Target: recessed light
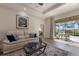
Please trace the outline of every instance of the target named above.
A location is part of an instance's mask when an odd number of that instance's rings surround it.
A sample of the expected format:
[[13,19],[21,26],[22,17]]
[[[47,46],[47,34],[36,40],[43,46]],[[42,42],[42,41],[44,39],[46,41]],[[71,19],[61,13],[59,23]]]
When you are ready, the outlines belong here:
[[24,8],[24,11],[26,11],[26,8]]

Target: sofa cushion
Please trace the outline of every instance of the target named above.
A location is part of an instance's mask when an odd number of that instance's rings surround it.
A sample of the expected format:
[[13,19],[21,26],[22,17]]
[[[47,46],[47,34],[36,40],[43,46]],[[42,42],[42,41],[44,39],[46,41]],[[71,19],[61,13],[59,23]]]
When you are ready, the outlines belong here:
[[15,37],[12,35],[7,35],[8,40],[11,42],[16,41]]

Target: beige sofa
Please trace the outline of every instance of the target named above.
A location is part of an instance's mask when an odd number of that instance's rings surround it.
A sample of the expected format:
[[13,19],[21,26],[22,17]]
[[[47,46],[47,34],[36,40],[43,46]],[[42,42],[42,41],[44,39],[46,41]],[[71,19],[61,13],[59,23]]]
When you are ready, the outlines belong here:
[[[2,51],[4,54],[7,53],[17,50],[23,48],[23,46],[28,42],[33,40],[31,39],[36,39],[34,38],[29,38],[29,37],[28,33],[25,33],[24,35],[24,31],[9,31],[2,33],[2,34],[4,38],[2,41]],[[7,34],[18,34],[18,35],[20,39],[16,41],[10,42],[9,41],[6,37]]]

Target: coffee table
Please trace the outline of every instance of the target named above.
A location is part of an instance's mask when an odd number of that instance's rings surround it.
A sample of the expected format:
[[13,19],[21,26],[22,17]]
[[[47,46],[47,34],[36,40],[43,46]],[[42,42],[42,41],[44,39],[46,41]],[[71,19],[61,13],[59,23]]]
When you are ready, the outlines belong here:
[[[47,44],[44,42],[43,41],[41,45],[39,42],[29,42],[31,43],[27,43],[26,46],[25,44],[23,48],[26,54],[26,56],[30,56],[39,51],[40,53],[36,55],[38,56],[42,54],[46,55],[45,51]],[[30,47],[27,46],[31,45],[30,46]],[[33,45],[33,46],[32,47],[32,45]],[[35,46],[34,47],[34,45],[35,45]]]

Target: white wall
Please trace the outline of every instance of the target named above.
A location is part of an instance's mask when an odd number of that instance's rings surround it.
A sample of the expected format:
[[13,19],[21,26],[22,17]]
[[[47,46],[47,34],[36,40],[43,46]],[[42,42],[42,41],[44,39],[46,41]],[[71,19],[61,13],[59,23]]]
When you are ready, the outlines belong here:
[[[12,31],[10,30],[16,30],[16,14],[19,12],[9,9],[10,8],[1,7],[0,5],[0,31],[10,31],[8,30]],[[30,32],[34,32],[38,33],[38,29],[39,29],[41,23],[42,25],[43,21],[43,20],[39,18],[29,15],[28,14],[29,20],[29,27],[28,31]]]
[[11,10],[1,7],[0,8],[0,31],[15,30],[16,28],[16,13],[18,12],[12,11]]
[[51,17],[49,18],[44,20],[44,37],[47,38],[51,38],[52,40],[53,36],[53,17]]
[[45,21],[44,24],[44,37],[46,38],[50,38],[50,18],[48,19],[43,20]]
[[30,17],[29,24],[29,31],[31,32],[35,32],[39,33],[39,31],[40,25],[44,23],[42,19],[37,18],[33,17]]

